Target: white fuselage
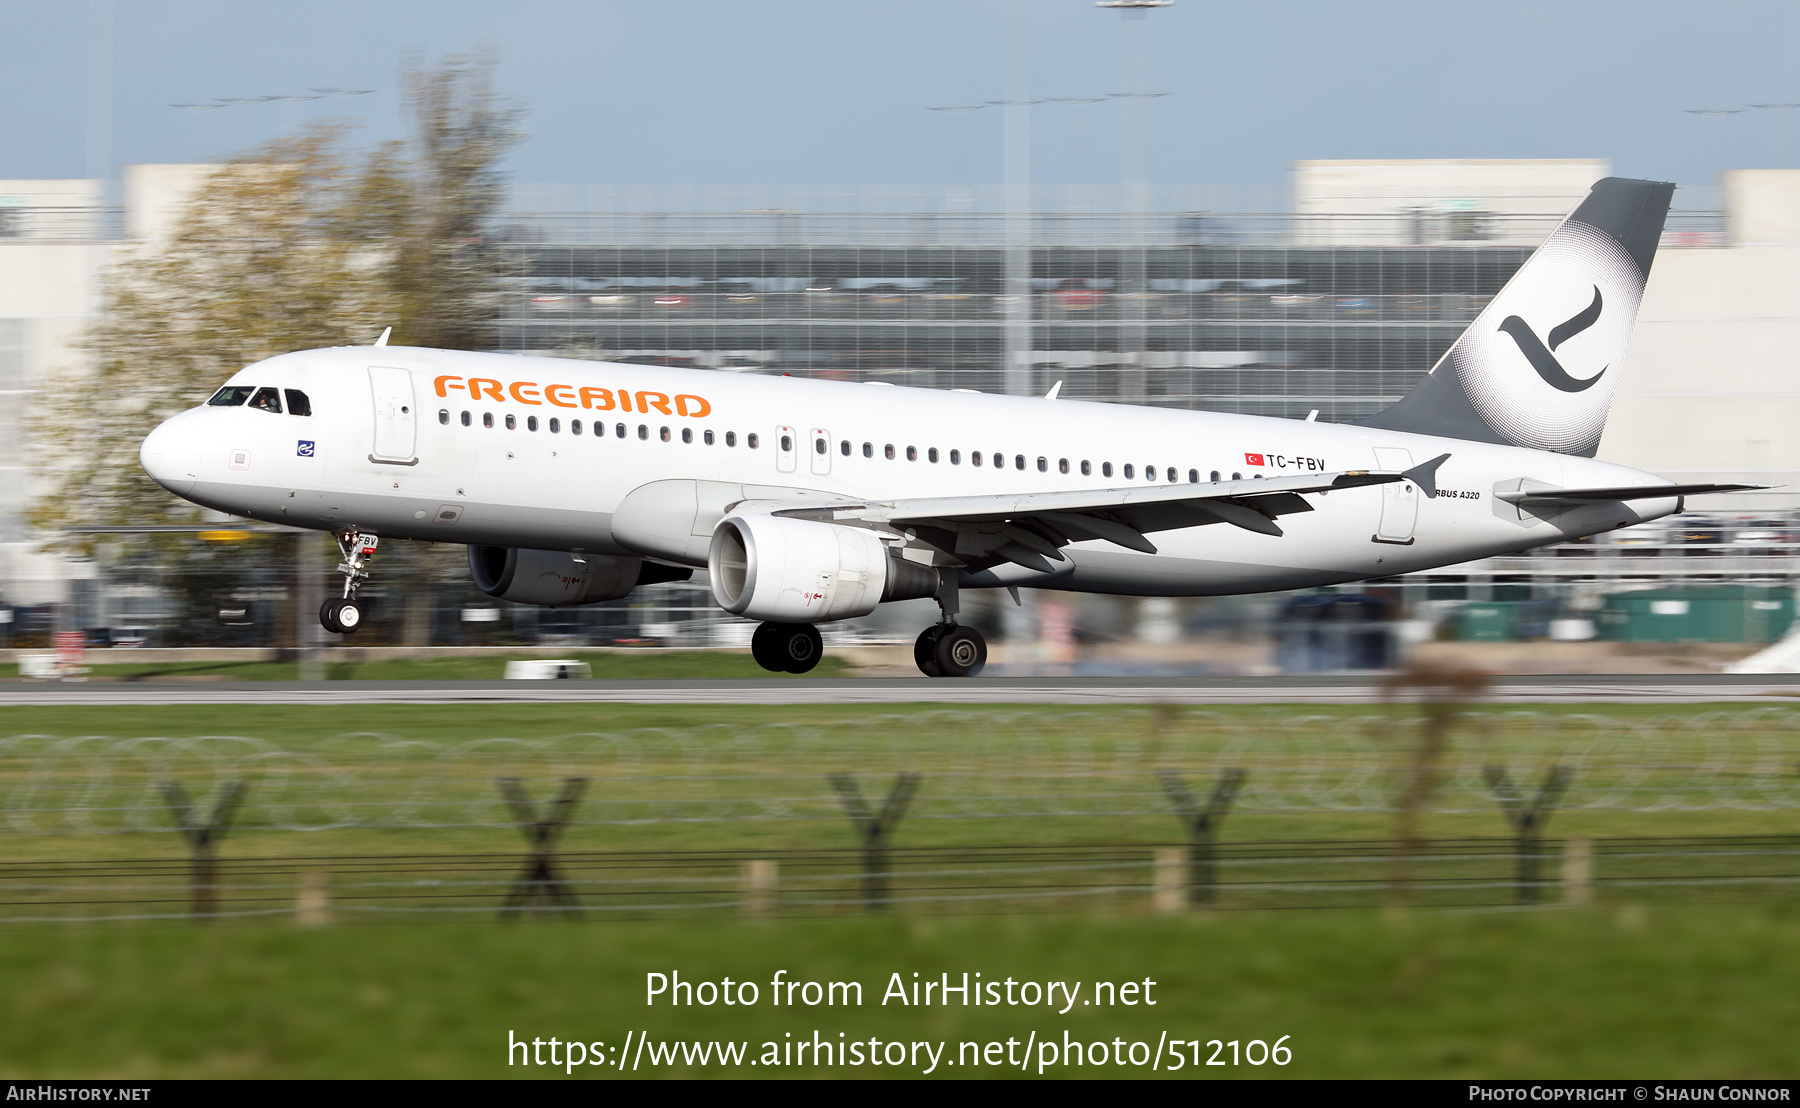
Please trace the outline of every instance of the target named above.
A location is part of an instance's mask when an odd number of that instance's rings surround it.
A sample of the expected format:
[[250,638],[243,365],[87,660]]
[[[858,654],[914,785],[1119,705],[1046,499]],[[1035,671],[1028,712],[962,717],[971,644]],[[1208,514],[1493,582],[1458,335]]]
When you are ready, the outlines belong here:
[[1247,593],[1382,577],[1526,549],[1679,511],[1677,497],[1593,504],[1552,512],[1523,510],[1494,496],[1527,483],[1584,489],[1665,483],[1652,474],[1575,456],[1344,425],[1157,408],[451,351],[363,347],[290,353],[249,366],[229,383],[305,392],[312,415],[277,414],[247,406],[194,408],[165,422],[143,444],[144,467],[166,488],[209,508],[276,523],[432,541],[655,557],[703,566],[704,555],[677,558],[621,543],[611,521],[626,495],[651,482],[688,480],[744,491],[733,499],[869,500],[1158,485],[1363,470],[1402,471],[1446,453],[1430,498],[1411,481],[1308,495],[1314,511],[1282,516],[1280,537],[1220,524],[1154,534],[1154,556],[1096,540],[1067,546],[1070,564],[1051,576],[1009,564],[971,582],[1157,596]]

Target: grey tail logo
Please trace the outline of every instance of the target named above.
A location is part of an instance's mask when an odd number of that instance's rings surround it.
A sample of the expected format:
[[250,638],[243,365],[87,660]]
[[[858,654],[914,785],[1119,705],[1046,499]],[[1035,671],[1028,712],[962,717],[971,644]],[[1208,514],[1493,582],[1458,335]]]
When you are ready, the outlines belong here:
[[1508,316],[1498,328],[1513,338],[1522,353],[1542,379],[1556,389],[1569,393],[1584,391],[1597,383],[1609,367],[1605,367],[1591,378],[1583,379],[1574,378],[1565,371],[1552,352],[1565,341],[1586,330],[1599,320],[1603,306],[1602,295],[1595,285],[1593,301],[1588,307],[1550,330],[1548,349],[1519,315]]

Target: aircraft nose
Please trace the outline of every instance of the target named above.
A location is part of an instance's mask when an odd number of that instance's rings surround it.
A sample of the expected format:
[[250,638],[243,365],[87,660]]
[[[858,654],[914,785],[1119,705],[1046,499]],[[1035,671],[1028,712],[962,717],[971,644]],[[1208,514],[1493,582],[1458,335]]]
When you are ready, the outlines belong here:
[[194,428],[189,425],[188,413],[181,413],[162,423],[147,436],[140,448],[140,463],[147,474],[161,486],[179,496],[185,496],[196,483],[200,454]]

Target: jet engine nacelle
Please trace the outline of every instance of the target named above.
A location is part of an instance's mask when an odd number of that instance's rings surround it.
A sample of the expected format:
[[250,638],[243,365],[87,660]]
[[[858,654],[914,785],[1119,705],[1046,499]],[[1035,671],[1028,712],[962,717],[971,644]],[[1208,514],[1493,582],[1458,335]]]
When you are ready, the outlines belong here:
[[692,572],[628,557],[588,554],[577,556],[566,552],[470,545],[467,556],[475,585],[488,595],[511,602],[556,607],[590,604],[624,597],[639,585],[671,580],[686,580]]
[[867,615],[882,601],[930,597],[938,590],[938,570],[892,556],[875,531],[826,523],[762,515],[727,517],[714,530],[708,561],[712,592],[717,603],[728,612],[768,622],[814,623]]

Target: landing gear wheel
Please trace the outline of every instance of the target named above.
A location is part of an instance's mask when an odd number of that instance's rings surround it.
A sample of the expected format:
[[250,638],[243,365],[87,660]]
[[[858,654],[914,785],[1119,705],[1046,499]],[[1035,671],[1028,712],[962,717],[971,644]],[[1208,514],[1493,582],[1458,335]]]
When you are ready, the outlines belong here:
[[342,629],[333,622],[333,609],[342,601],[335,599],[327,599],[321,605],[319,611],[319,620],[324,629],[332,633],[342,633]]
[[937,624],[928,627],[917,637],[914,648],[914,658],[917,666],[926,676],[936,678],[944,675],[937,665],[935,654],[937,639],[952,625],[944,624]]
[[787,673],[803,674],[815,668],[822,656],[822,636],[816,627],[810,624],[779,624],[777,634],[772,639],[776,646],[776,654]]
[[752,636],[751,645],[752,656],[761,667],[772,672],[786,672],[787,668],[778,652],[777,639],[784,625],[766,622],[758,625]]
[[975,629],[965,626],[953,626],[946,629],[937,639],[933,652],[937,667],[942,675],[948,677],[972,677],[978,675],[984,666],[987,658],[987,648],[983,638]]
[[363,612],[358,602],[354,600],[343,599],[330,602],[329,615],[331,629],[342,634],[350,634],[357,630],[363,621]]

